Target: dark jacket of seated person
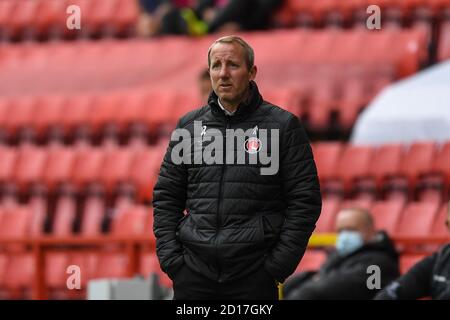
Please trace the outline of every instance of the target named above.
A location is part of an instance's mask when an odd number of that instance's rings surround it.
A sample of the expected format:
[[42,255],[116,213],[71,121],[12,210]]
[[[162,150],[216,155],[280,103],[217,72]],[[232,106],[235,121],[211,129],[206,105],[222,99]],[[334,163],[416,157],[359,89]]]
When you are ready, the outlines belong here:
[[[426,297],[430,297],[434,300],[450,300],[450,243],[441,248],[435,253],[423,259],[413,266],[408,272],[388,286],[376,295],[376,300],[399,300],[418,299]],[[445,222],[450,232],[450,209]]]
[[338,213],[337,220],[338,235],[335,252],[331,253],[325,262],[317,272],[302,272],[288,279],[284,286],[284,296],[286,300],[302,300],[349,299],[353,300],[360,299],[373,299],[377,292],[399,276],[398,254],[391,240],[385,232],[375,232],[373,225],[373,221],[369,212],[362,209],[346,209]]

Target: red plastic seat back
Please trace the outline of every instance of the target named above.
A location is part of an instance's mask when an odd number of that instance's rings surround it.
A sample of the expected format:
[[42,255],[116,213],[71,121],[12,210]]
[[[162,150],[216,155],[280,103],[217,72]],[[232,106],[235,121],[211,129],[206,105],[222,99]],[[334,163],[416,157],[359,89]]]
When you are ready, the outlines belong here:
[[395,231],[397,227],[400,220],[402,211],[404,206],[404,202],[400,200],[389,200],[385,201],[378,201],[372,206],[371,210],[375,224],[375,228],[378,230],[383,230],[392,235]]
[[397,236],[418,237],[425,237],[429,235],[432,229],[434,221],[435,221],[438,209],[438,203],[426,202],[411,202],[404,208],[400,222],[397,227],[395,233]]
[[342,144],[338,142],[326,142],[322,143],[317,143],[313,145],[313,149],[314,157],[317,167],[319,177],[321,181],[326,180],[335,176],[336,176],[336,167],[342,151],[343,149]]
[[310,249],[306,250],[304,255],[302,259],[297,267],[295,272],[316,271],[318,270],[325,261],[327,257],[326,253],[324,251],[320,250],[315,250]]
[[319,233],[334,232],[335,230],[335,218],[340,206],[340,200],[335,198],[329,199],[323,199],[322,211],[316,225],[315,233]]

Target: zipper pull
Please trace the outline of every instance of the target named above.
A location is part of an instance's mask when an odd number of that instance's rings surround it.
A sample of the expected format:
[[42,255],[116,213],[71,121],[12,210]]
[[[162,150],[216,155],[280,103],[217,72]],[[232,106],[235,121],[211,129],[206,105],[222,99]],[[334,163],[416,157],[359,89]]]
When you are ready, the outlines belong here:
[[206,125],[202,126],[201,137],[202,139],[203,137],[206,133],[206,129],[207,127]]

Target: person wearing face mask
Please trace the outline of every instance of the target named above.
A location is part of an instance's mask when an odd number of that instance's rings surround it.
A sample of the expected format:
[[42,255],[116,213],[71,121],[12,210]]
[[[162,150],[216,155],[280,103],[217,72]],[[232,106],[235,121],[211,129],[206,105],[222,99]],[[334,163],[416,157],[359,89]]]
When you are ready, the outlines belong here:
[[283,287],[285,300],[313,300],[336,299],[372,299],[379,290],[368,285],[368,278],[373,274],[368,267],[374,265],[380,268],[380,287],[383,287],[399,276],[398,254],[391,240],[384,231],[377,232],[374,227],[374,223],[371,214],[367,210],[358,208],[340,210],[336,219],[336,229],[338,233],[335,252],[331,253],[325,262],[317,272],[303,272],[288,279]]
[[[435,253],[423,259],[417,263],[406,273],[401,277],[393,282],[377,294],[375,300],[413,300],[428,297],[434,300],[450,300],[450,242],[442,247]],[[445,223],[450,232],[450,207],[449,205]]]

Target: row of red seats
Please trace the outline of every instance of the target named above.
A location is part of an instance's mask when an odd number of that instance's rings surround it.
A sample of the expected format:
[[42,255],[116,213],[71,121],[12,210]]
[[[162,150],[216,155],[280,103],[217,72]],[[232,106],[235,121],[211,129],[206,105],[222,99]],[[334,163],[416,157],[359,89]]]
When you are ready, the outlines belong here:
[[5,139],[13,140],[20,137],[33,138],[39,140],[49,137],[59,140],[73,136],[96,136],[104,134],[127,135],[141,132],[145,134],[149,132],[155,133],[162,125],[173,126],[182,115],[202,105],[196,91],[191,94],[171,91],[149,90],[136,90],[132,91],[107,93],[92,95],[83,94],[70,96],[56,95],[49,95],[34,97],[0,98],[0,126]]
[[[5,141],[15,141],[32,140],[36,141],[63,140],[75,140],[80,137],[116,136],[131,137],[137,134],[158,134],[164,126],[172,127],[181,116],[205,103],[201,101],[196,91],[190,92],[181,92],[157,90],[134,90],[92,95],[84,94],[67,96],[61,95],[45,95],[33,97],[0,98],[0,127]],[[337,68],[322,71],[320,78],[310,77],[310,81],[300,85],[298,89],[263,85],[262,94],[266,100],[282,107],[302,117],[310,130],[322,129],[328,126],[332,113],[337,113],[339,123],[348,130],[352,127],[358,114],[381,89],[393,80],[392,72],[381,73],[373,71],[361,72],[339,76]],[[325,73],[331,77],[325,80]]]
[[357,207],[365,208],[371,211],[374,219],[376,229],[380,230],[384,230],[394,237],[406,237],[425,238],[431,236],[438,236],[445,237],[449,235],[445,225],[448,208],[448,204],[441,205],[437,202],[424,201],[420,202],[405,202],[402,200],[381,200],[377,201],[363,200],[349,200],[343,201],[335,198],[333,199],[324,199],[322,212],[317,224],[316,233],[331,232],[335,232],[335,222],[337,213],[343,209]]
[[120,184],[129,183],[137,187],[140,201],[151,199],[153,186],[155,183],[166,147],[166,142],[152,147],[129,146],[124,148],[110,147],[101,148],[84,145],[76,147],[52,146],[45,148],[27,145],[17,148],[0,146],[0,182],[4,184],[15,184],[22,192],[36,185],[45,185],[49,191],[53,191],[63,184],[68,183],[76,188],[80,189],[95,183],[101,183],[107,192],[111,192]]
[[[171,37],[146,41],[133,40],[125,41],[72,42],[62,43],[7,45],[0,47],[0,77],[9,80],[0,83],[0,94],[10,96],[30,96],[46,94],[50,92],[75,93],[142,87],[140,88],[166,89],[197,92],[197,75],[206,65],[206,52],[217,36],[210,36],[198,39]],[[259,68],[257,81],[263,87],[295,87],[300,88],[314,80],[325,80],[335,73],[348,77],[352,75],[356,76],[368,69],[373,74],[378,69],[387,70],[396,78],[402,77],[416,73],[421,64],[427,61],[427,35],[421,30],[413,29],[409,30],[387,29],[380,32],[371,32],[367,30],[291,30],[241,34],[252,45],[256,53],[256,63]],[[173,54],[182,51],[182,55]]]
[[[134,30],[139,14],[139,10],[138,1],[129,0],[17,0],[2,0],[0,3],[0,35],[7,39],[36,38],[70,38],[84,36],[114,35],[119,36],[123,36],[134,34]],[[71,10],[67,11],[73,5],[80,7],[81,23],[81,30],[71,30],[67,28],[66,23],[69,17],[74,11]]]
[[[322,265],[325,261],[327,257],[327,253],[324,250],[308,249],[296,270],[295,273],[302,272],[313,271],[317,271]],[[412,266],[424,258],[427,254],[413,254],[405,253],[400,255],[400,262],[399,260],[400,268],[400,273],[403,274],[407,272]]]
[[[78,296],[66,288],[67,275],[66,270],[68,266],[73,264],[79,266],[81,270],[82,287],[86,288],[86,281],[97,278],[123,278],[128,276],[128,257],[125,253],[105,250],[99,253],[63,252],[51,253],[46,256],[46,284],[49,289],[61,293],[65,297]],[[22,295],[24,290],[29,290],[33,281],[33,276],[36,271],[36,263],[32,254],[25,252],[21,245],[11,245],[3,244],[2,247],[8,251],[0,253],[0,295],[6,290],[6,297],[18,298],[15,294]],[[44,235],[38,226],[39,220],[32,206],[18,206],[16,207],[0,207],[0,238],[5,239],[23,238]],[[110,235],[118,236],[147,235],[153,237],[152,227],[153,223],[153,213],[151,209],[143,206],[130,205],[126,206],[122,205],[113,217]],[[101,235],[101,216],[103,212],[98,208],[85,213],[85,218],[82,224],[80,236],[96,236]],[[55,229],[53,235],[58,236],[74,236],[71,227],[74,216],[74,210],[67,206],[59,211],[59,215],[55,221]],[[164,285],[170,286],[171,282],[161,270],[154,254],[142,253],[141,258],[141,264],[138,272],[145,276],[154,271],[159,274]]]
[[[31,145],[24,145],[19,148],[0,146],[0,183],[13,183],[23,190],[34,184],[45,184],[50,191],[67,182],[81,188],[92,183],[102,183],[109,192],[120,183],[131,183],[139,188],[140,199],[149,199],[167,143],[162,141],[157,145],[149,147],[140,145],[123,147],[108,146],[104,147],[94,147],[87,145],[72,147],[53,145],[46,147],[38,147]],[[450,180],[450,141],[441,146],[431,142],[417,142],[408,147],[401,144],[383,145],[378,147],[366,146],[345,145],[339,142],[322,142],[312,144],[319,176],[324,193],[339,193],[346,197],[352,196],[354,191],[366,191],[381,196],[384,188],[388,186],[404,186],[406,191],[413,195],[416,188],[423,184],[424,189],[440,188],[442,195],[446,198]]]
[[445,200],[448,196],[448,189],[450,185],[450,141],[442,145],[432,142],[417,142],[408,146],[400,144],[389,144],[376,147],[360,145],[345,145],[339,142],[320,142],[312,145],[322,189],[326,192],[338,192],[346,196],[359,191],[371,192],[375,194],[382,195],[386,188],[403,189],[412,197],[417,189],[437,189],[439,194],[443,195]]
[[[131,90],[91,95],[85,94],[65,96],[61,95],[45,95],[33,97],[0,98],[0,128],[3,132],[4,139],[8,141],[32,140],[47,141],[51,139],[66,140],[70,137],[87,136],[93,137],[111,135],[129,137],[136,133],[144,133],[157,134],[164,125],[172,127],[179,117],[205,103],[201,101],[196,91],[190,92],[182,92],[158,90]],[[337,113],[339,123],[348,130],[353,126],[358,114],[381,89],[393,80],[393,74],[390,69],[383,73],[374,69],[359,70],[351,73],[337,68],[323,69],[319,76],[313,74],[297,88],[262,85],[261,91],[265,99],[290,111],[304,119],[310,130],[327,128],[332,113]]]
[[[56,296],[69,297],[74,296],[66,287],[67,274],[66,270],[68,265],[74,264],[79,266],[82,272],[82,287],[85,288],[88,280],[102,277],[119,278],[128,277],[128,260],[126,254],[105,251],[97,254],[67,253],[52,253],[46,256],[46,285]],[[396,221],[399,233],[391,232],[395,236],[412,236],[416,237],[434,235],[443,235],[447,207],[441,209],[436,217],[437,205],[430,203],[410,203],[403,209],[403,204],[398,202],[378,202],[371,206],[377,228],[389,230],[389,222]],[[0,295],[6,289],[6,297],[17,297],[13,294],[23,294],[23,290],[29,290],[36,267],[33,255],[23,252],[23,248],[10,246],[10,253],[0,255]],[[114,217],[110,234],[123,236],[151,234],[153,213],[147,208],[140,206],[128,206],[121,209]],[[28,207],[20,207],[10,208],[6,207],[0,210],[0,235],[4,238],[17,238],[40,235],[32,228],[35,224],[31,211]],[[143,253],[139,272],[145,275],[151,272],[157,272],[162,278],[163,284],[170,286],[171,282],[159,269],[155,255]],[[319,251],[308,251],[297,270],[301,271],[314,270],[322,264],[325,258],[324,254]],[[72,236],[70,225],[70,210],[60,210],[64,217],[59,217],[59,232],[54,233],[58,236]],[[99,221],[95,222],[93,212],[89,219],[91,226],[84,227],[82,235],[100,235]],[[324,225],[323,221],[333,213],[330,209],[335,204],[325,201],[323,211],[318,224],[318,229]],[[340,208],[361,207],[367,207],[367,203],[346,202]]]
[[[103,235],[102,224],[106,214],[104,204],[99,198],[92,197],[88,202],[84,211],[79,232],[76,235],[73,230],[73,225],[76,218],[75,203],[69,198],[59,200],[57,211],[53,223],[53,229],[51,235],[65,237],[78,236],[83,237]],[[27,205],[20,205],[2,204],[0,207],[0,237],[4,239],[9,239],[44,236],[45,208],[39,208],[33,201]],[[114,210],[114,214],[110,214],[111,222],[110,229],[107,234],[116,236],[143,235],[148,235],[153,237],[152,224],[153,226],[153,211],[145,206],[122,201]]]
[[[114,125],[123,131],[134,120],[153,127],[157,123],[174,121],[178,116],[204,103],[198,99],[196,74],[206,65],[205,54],[213,38],[208,37],[196,40],[167,38],[151,41],[132,41],[122,42],[112,41],[52,44],[42,45],[7,45],[0,48],[0,77],[8,80],[0,84],[0,94],[4,95],[0,102],[0,124],[10,136],[21,130],[38,132],[50,135],[56,132],[68,134],[80,127],[90,127],[95,133],[105,129],[105,125]],[[340,124],[347,129],[351,128],[358,114],[382,88],[397,78],[415,73],[427,58],[427,35],[420,30],[384,30],[380,32],[334,30],[330,31],[308,31],[294,30],[244,35],[257,52],[256,62],[259,67],[258,82],[265,98],[303,117],[311,130],[327,128],[333,114],[337,113]],[[273,50],[273,43],[279,43],[283,50]],[[181,57],[172,52],[186,52]],[[61,92],[56,96],[48,92]]]
[[440,31],[439,42],[437,57],[439,61],[444,61],[450,59],[450,21],[446,21],[442,23]]
[[[130,278],[127,270],[129,261],[128,256],[124,253],[112,253],[105,252],[94,254],[75,252],[71,253],[60,253],[52,252],[46,255],[45,283],[47,294],[49,299],[86,299],[87,295],[87,285],[90,280],[109,278]],[[10,255],[0,254],[0,297],[3,299],[30,299],[33,281],[36,270],[36,263],[33,256],[27,253],[15,253]],[[140,264],[136,274],[144,277],[148,277],[152,274],[157,274],[159,278],[160,284],[166,287],[172,287],[172,281],[160,268],[159,262],[155,254],[144,252],[140,254]],[[67,269],[71,264],[79,267],[81,272],[80,289],[70,290],[67,287],[67,280],[69,276]]]
[[341,22],[345,23],[362,20],[366,20],[369,15],[367,12],[367,8],[372,5],[377,5],[381,10],[382,14],[390,18],[399,20],[403,19],[407,20],[411,20],[417,17],[420,18],[434,16],[438,17],[442,15],[450,13],[450,2],[447,0],[350,0],[343,1],[335,0],[319,0],[315,1],[301,0],[286,0],[283,6],[277,14],[275,19],[278,24],[289,26],[306,23],[317,25],[321,25],[326,21]]

